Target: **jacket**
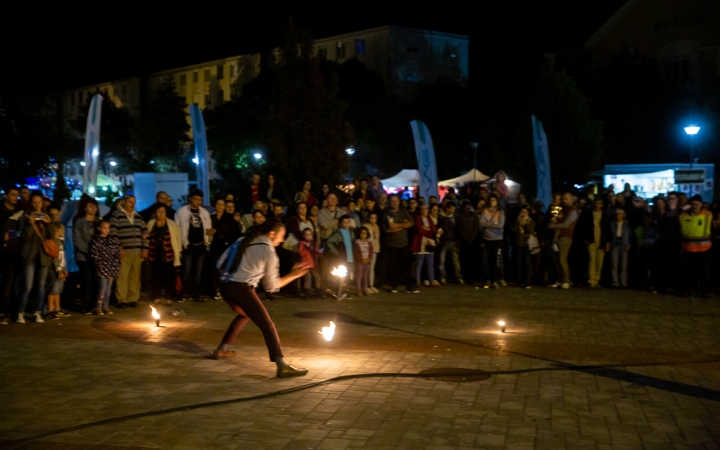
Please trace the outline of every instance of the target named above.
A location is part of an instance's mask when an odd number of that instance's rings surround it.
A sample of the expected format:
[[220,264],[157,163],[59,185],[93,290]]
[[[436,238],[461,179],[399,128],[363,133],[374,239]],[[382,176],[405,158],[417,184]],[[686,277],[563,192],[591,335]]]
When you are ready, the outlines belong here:
[[[174,220],[179,227],[181,232],[182,246],[184,250],[189,244],[188,237],[191,213],[190,210],[190,205],[185,205],[176,212]],[[212,223],[210,215],[206,209],[199,206],[198,211],[204,228],[204,241],[206,246],[210,245],[210,237],[205,232],[206,231],[212,228]]]
[[505,223],[505,213],[500,209],[498,209],[492,213],[486,208],[480,215],[479,218],[480,227],[482,227],[483,237],[485,240],[492,241],[502,240]]
[[711,236],[712,230],[712,224],[713,218],[712,213],[706,211],[696,215],[691,215],[686,212],[682,213],[679,219],[681,231],[682,243],[682,252],[703,252],[709,250],[712,246]]
[[73,224],[72,238],[75,250],[75,257],[76,261],[89,261],[89,246],[93,236],[96,232],[96,227],[98,222],[88,222],[85,217],[78,217]]
[[121,247],[116,237],[111,235],[104,237],[96,235],[91,242],[90,247],[90,256],[96,276],[103,278],[116,278],[119,274],[121,262],[120,253]]
[[512,230],[515,234],[515,245],[518,247],[527,247],[528,240],[531,236],[535,234],[535,223],[532,218],[528,218],[527,224],[521,225],[517,220],[513,221]]
[[558,237],[563,238],[568,238],[572,239],[574,235],[574,230],[577,223],[578,217],[577,209],[573,206],[570,207],[564,206],[562,212],[561,221],[555,223],[551,223],[547,226],[551,229],[559,230]]
[[625,219],[622,223],[622,229],[619,243],[616,240],[617,236],[617,232],[619,223],[616,221],[611,222],[611,247],[615,245],[622,245],[623,249],[627,248],[630,244],[631,234],[632,233],[629,222]]
[[301,259],[302,263],[306,264],[309,268],[314,269],[318,267],[319,255],[320,255],[319,246],[316,241],[309,241],[301,240],[299,243],[299,252]]
[[39,221],[37,226],[41,236],[37,235],[32,225],[33,218],[24,215],[21,219],[21,236],[22,240],[21,257],[23,264],[27,265],[37,257],[43,253],[42,243],[47,237],[47,231],[45,222]]
[[117,237],[120,244],[123,249],[137,249],[146,250],[148,247],[148,242],[146,234],[146,224],[138,212],[133,212],[133,223],[130,222],[124,210],[119,209],[112,213],[110,220],[111,228],[110,235]]
[[457,219],[456,229],[456,233],[461,240],[470,243],[474,242],[478,234],[480,225],[478,215],[473,211],[468,212],[464,212],[459,215]]
[[[578,219],[576,226],[576,232],[578,233],[578,237],[589,244],[595,243],[594,240],[594,222],[593,211],[588,211],[582,213]],[[612,221],[608,215],[602,211],[600,227],[601,242],[597,243],[600,248],[604,248],[607,243],[611,242],[611,229],[610,225]]]
[[20,236],[18,235],[6,241],[5,237],[8,232],[16,233],[20,231],[20,220],[24,214],[23,210],[17,207],[13,210],[6,208],[4,201],[0,208],[0,251],[5,252],[19,252],[21,248],[21,243]]
[[457,223],[457,218],[445,216],[444,215],[439,217],[438,226],[444,232],[441,236],[441,244],[444,245],[451,243],[455,240],[455,227]]
[[327,208],[322,208],[318,214],[318,226],[319,224],[322,239],[329,239],[332,234],[339,228],[339,218],[347,214],[345,210],[339,207],[336,207],[335,211],[331,211]]
[[426,230],[421,216],[419,214],[415,219],[415,232],[412,244],[411,245],[411,252],[416,253],[426,250],[424,249],[422,244],[423,238],[436,240],[437,236],[437,227],[428,215],[427,220],[430,226]]
[[[329,238],[326,243],[326,247],[333,256],[340,256],[343,261],[348,261],[348,256],[342,234],[338,228]],[[355,239],[353,234],[351,231],[350,235],[351,245],[354,245]]]
[[[173,265],[176,267],[180,266],[182,261],[182,252],[183,248],[182,246],[181,231],[178,225],[172,220],[166,219],[168,230],[170,234],[171,242],[172,247],[174,256],[174,261]],[[151,219],[148,223],[147,227],[149,232],[151,232],[157,222],[156,219]]]

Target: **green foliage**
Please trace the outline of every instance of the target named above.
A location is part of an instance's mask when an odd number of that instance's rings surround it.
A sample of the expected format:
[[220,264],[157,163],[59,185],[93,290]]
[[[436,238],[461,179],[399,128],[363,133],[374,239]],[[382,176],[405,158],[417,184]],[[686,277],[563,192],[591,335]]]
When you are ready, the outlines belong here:
[[[187,168],[189,156],[189,136],[190,126],[187,120],[188,114],[185,99],[177,94],[173,77],[166,77],[160,84],[147,104],[147,108],[143,110],[134,130],[135,138],[135,144],[134,151],[137,168],[141,171],[173,172]],[[150,165],[150,161],[154,161],[154,165]]]
[[[586,182],[590,172],[598,168],[602,158],[604,149],[602,123],[590,117],[588,102],[577,88],[574,80],[563,72],[548,68],[544,71],[532,105],[533,112],[542,123],[547,135],[550,152],[551,171],[553,179],[572,184]],[[526,127],[530,128],[530,117],[528,117]],[[531,138],[527,144],[532,145]]]

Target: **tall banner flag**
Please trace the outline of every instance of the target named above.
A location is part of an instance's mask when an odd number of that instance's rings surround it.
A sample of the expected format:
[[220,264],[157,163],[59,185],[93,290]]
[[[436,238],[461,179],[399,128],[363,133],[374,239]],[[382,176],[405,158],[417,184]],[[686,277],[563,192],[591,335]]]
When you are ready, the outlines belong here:
[[189,106],[191,119],[193,139],[195,154],[193,161],[196,165],[197,181],[197,188],[203,191],[204,195],[204,204],[208,205],[210,201],[209,182],[209,164],[208,151],[205,126],[202,114],[198,104],[193,104]]
[[416,120],[410,122],[414,137],[415,146],[418,163],[419,177],[420,182],[419,191],[419,195],[427,199],[431,196],[438,197],[438,181],[435,156],[433,143],[428,128],[422,121]]
[[533,115],[531,117],[532,122],[533,140],[537,172],[537,199],[542,201],[544,208],[548,208],[552,200],[552,193],[550,167],[548,142],[541,122]]
[[101,112],[103,97],[99,94],[95,94],[92,98],[87,117],[85,141],[84,166],[83,173],[83,192],[94,197],[97,189],[98,162],[100,150],[100,134]]

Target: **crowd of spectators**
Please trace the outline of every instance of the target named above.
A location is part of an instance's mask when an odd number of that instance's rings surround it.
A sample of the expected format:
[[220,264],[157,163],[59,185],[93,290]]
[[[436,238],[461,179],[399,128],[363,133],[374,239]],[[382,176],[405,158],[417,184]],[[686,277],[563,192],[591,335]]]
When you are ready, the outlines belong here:
[[[474,195],[449,189],[442,199],[388,194],[377,176],[356,180],[344,190],[325,184],[316,191],[309,180],[285,200],[272,175],[263,184],[260,175],[254,175],[242,193],[220,195],[205,209],[203,191],[191,191],[187,204],[175,211],[166,192],[158,192],[155,204],[138,213],[134,196],[126,195],[102,218],[96,199],[86,196],[78,202],[70,237],[65,235],[66,228],[60,221],[61,208],[39,193],[12,186],[6,187],[0,214],[2,245],[0,252],[0,325],[13,319],[22,325],[28,316],[38,323],[68,315],[71,303],[84,314],[113,315],[113,309],[136,308],[140,299],[167,305],[188,300],[199,302],[220,298],[220,282],[216,263],[231,244],[271,217],[286,224],[287,238],[278,251],[281,275],[302,260],[311,269],[304,278],[286,287],[286,294],[307,298],[322,297],[337,286],[338,278],[331,275],[332,267],[346,265],[351,295],[376,295],[383,289],[396,294],[401,286],[410,294],[452,283],[483,289],[550,287],[631,288],[688,296],[696,292],[709,298],[718,287],[720,260],[720,208],[703,202],[701,197],[674,192],[648,200],[634,194],[629,185],[617,195],[612,188],[579,196],[569,192],[555,194],[549,206],[537,200],[531,205],[522,193],[510,203],[504,174],[500,171],[492,183],[480,187]],[[72,239],[78,273],[68,274],[64,239]],[[63,296],[67,284],[74,288]]]

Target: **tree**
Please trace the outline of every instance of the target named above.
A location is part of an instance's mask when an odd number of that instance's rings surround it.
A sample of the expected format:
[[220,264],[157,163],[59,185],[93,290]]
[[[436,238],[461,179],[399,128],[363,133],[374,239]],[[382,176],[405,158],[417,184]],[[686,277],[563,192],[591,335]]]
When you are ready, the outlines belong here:
[[[140,119],[136,122],[134,131],[136,144],[134,150],[137,167],[141,170],[146,171],[169,172],[181,170],[188,170],[188,151],[190,126],[187,120],[187,107],[184,99],[177,94],[173,77],[163,79],[147,104],[147,108],[141,112]],[[155,161],[152,167],[149,161]]]
[[[551,172],[554,179],[564,183],[585,183],[590,173],[597,168],[602,158],[604,147],[602,128],[602,123],[590,117],[588,101],[579,91],[574,80],[564,72],[548,67],[543,73],[532,104],[532,111],[542,123],[547,135],[550,151]],[[530,140],[527,145],[532,145]],[[529,127],[529,116],[527,122]]]

